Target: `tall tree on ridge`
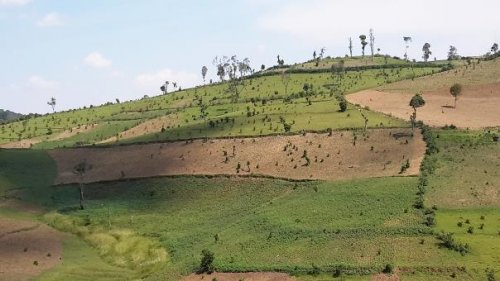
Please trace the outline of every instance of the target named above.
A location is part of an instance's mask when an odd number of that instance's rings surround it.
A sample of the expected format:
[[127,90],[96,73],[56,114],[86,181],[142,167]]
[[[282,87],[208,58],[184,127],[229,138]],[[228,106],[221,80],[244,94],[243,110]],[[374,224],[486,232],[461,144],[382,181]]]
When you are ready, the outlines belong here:
[[351,59],[353,56],[352,52],[353,50],[353,44],[352,39],[353,38],[349,37],[349,44],[348,46],[349,50]]
[[412,37],[406,36],[404,36],[403,39],[405,43],[405,52],[404,57],[406,61],[410,60],[408,58],[408,53],[409,45],[412,41]]
[[423,58],[425,62],[427,62],[429,58],[432,53],[430,49],[431,45],[429,43],[425,43],[423,46],[422,50],[423,52]]
[[364,59],[365,55],[365,48],[368,43],[367,41],[366,43],[366,37],[367,39],[366,35],[363,34],[359,36],[360,42],[361,40],[362,50],[362,56]]
[[369,31],[369,41],[371,52],[372,60],[373,62],[374,54],[375,38],[374,34],[374,31],[375,30],[371,29]]

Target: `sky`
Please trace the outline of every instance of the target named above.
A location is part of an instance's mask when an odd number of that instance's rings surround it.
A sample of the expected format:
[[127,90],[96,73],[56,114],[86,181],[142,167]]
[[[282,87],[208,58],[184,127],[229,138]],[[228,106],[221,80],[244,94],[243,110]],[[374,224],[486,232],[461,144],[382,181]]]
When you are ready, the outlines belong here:
[[56,111],[101,104],[118,99],[122,101],[160,94],[160,87],[166,80],[175,82],[183,88],[202,84],[201,68],[204,64],[209,68],[208,77],[215,79],[215,72],[212,61],[215,56],[236,55],[242,59],[248,57],[253,68],[259,69],[261,64],[274,66],[278,54],[289,64],[311,59],[313,51],[326,47],[325,56],[343,56],[348,53],[348,38],[353,37],[355,56],[361,53],[359,34],[368,34],[371,27],[375,35],[375,48],[381,48],[381,53],[402,57],[405,49],[403,36],[413,37],[409,52],[410,58],[420,60],[423,43],[430,42],[434,58],[445,59],[450,45],[456,46],[460,55],[481,55],[487,53],[494,42],[500,42],[500,26],[497,15],[500,8],[500,0],[455,1],[441,0],[238,0],[185,0],[181,1],[157,0],[70,0],[0,0],[0,108],[22,113],[45,113],[53,111],[47,103],[52,96],[56,98]]

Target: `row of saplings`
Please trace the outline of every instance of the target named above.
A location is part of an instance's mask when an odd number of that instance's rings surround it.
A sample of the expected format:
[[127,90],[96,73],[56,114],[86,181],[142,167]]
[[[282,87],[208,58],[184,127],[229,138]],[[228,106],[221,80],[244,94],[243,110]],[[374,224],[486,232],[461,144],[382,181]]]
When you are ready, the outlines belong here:
[[[418,182],[418,186],[417,197],[413,207],[423,210],[423,212],[425,217],[424,224],[430,227],[436,225],[435,212],[438,208],[434,205],[431,209],[424,206],[424,197],[428,184],[428,177],[434,173],[436,167],[435,158],[429,157],[432,155],[439,152],[434,136],[429,127],[428,127],[421,124],[423,137],[427,145],[426,154],[420,168],[420,176]],[[453,233],[447,233],[444,232],[436,234],[436,238],[441,241],[440,246],[452,250],[459,252],[462,255],[469,253],[471,249],[469,244],[456,241],[453,236]]]
[[[214,263],[215,257],[214,253],[210,251],[205,249],[206,250],[202,250],[200,264],[196,274],[203,274],[205,273],[210,274],[217,270],[216,269]],[[317,276],[322,272],[321,268],[312,263],[312,267],[307,273],[308,275]],[[333,269],[332,276],[336,278],[340,277],[345,270],[342,266],[338,266]],[[387,264],[383,267],[382,272],[386,274],[392,274],[394,270],[394,266],[391,264]],[[217,281],[217,279],[213,277],[212,281]]]

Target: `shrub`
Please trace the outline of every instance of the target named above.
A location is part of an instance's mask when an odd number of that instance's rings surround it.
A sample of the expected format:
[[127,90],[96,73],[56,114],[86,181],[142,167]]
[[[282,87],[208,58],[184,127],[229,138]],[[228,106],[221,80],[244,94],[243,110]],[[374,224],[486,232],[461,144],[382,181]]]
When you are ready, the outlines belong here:
[[391,264],[386,264],[383,270],[383,274],[384,273],[388,274],[393,273],[393,265]]
[[213,252],[210,251],[205,249],[205,250],[202,251],[202,257],[200,263],[200,267],[198,271],[199,274],[204,273],[212,273],[215,269],[213,262],[215,258]]
[[465,255],[465,254],[470,252],[470,247],[467,243],[463,244],[464,243],[457,242],[454,240],[453,233],[447,233],[443,232],[441,233],[436,235],[436,238],[441,241],[440,246],[445,247],[445,248],[459,252],[461,255]]

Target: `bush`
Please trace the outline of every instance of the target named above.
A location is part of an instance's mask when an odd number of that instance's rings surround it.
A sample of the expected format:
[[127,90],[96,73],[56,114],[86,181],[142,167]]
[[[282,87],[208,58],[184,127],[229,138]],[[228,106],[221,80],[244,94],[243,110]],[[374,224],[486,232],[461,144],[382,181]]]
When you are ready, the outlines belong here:
[[463,244],[464,243],[457,242],[454,240],[453,233],[447,233],[443,232],[439,234],[437,234],[436,238],[441,241],[440,245],[443,247],[459,252],[461,255],[465,255],[465,254],[470,252],[470,247],[467,243]]
[[340,112],[345,112],[347,109],[347,102],[344,96],[342,95],[337,95],[336,98],[339,104],[339,108]]
[[205,250],[202,251],[202,257],[200,263],[200,267],[198,271],[199,274],[204,273],[212,273],[215,269],[213,262],[215,258],[213,252],[210,251],[205,249]]
[[391,264],[386,264],[383,270],[383,273],[389,274],[393,273],[393,265]]

